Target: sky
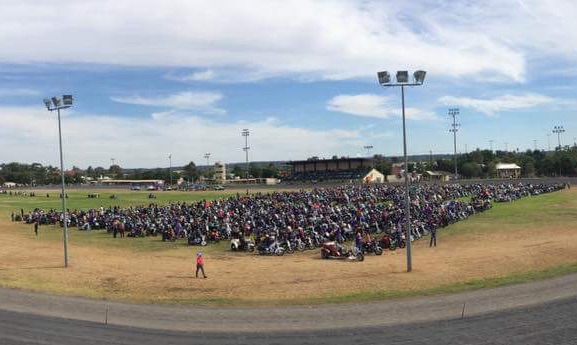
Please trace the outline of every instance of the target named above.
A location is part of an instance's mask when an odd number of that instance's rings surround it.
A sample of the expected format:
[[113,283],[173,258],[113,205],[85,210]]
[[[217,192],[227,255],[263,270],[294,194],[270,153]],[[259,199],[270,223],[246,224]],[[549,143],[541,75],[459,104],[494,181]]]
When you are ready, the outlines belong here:
[[[361,157],[376,154],[399,156],[403,154],[401,90],[397,87],[380,87],[376,75],[378,71],[428,71],[423,85],[405,88],[407,154],[453,153],[452,117],[448,115],[449,108],[458,108],[457,152],[468,152],[478,148],[500,150],[554,149],[560,139],[562,145],[574,145],[577,135],[577,2],[570,0],[405,1],[215,0],[41,0],[0,0],[0,162],[38,163],[59,166],[58,113],[45,110],[43,98],[72,93],[75,106],[61,112],[62,136],[65,168],[108,167],[113,162],[125,168],[152,168],[184,165],[193,160],[198,165],[216,162],[241,162],[245,161],[243,129],[249,129],[250,161],[302,160],[315,155],[321,158],[336,156]],[[551,130],[560,125],[565,130],[558,135]]]

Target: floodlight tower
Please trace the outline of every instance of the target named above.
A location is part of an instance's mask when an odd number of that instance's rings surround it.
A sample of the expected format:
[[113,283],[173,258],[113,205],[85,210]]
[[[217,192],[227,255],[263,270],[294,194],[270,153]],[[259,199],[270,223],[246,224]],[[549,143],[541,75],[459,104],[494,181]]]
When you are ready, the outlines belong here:
[[558,147],[560,151],[562,146],[561,147],[560,134],[564,132],[565,132],[563,126],[554,126],[553,130],[552,132],[557,134],[558,138]]
[[207,161],[207,169],[209,166],[209,159],[211,155],[211,153],[205,153],[204,157]]
[[243,129],[242,131],[242,135],[245,139],[245,146],[243,147],[243,151],[245,151],[246,166],[246,174],[245,179],[246,177],[246,183],[248,183],[249,173],[249,160],[248,153],[250,148],[248,145],[248,138],[250,134],[249,129]]
[[396,83],[391,83],[391,75],[386,71],[379,72],[377,73],[379,84],[384,87],[401,87],[402,111],[403,148],[404,155],[405,172],[405,213],[406,231],[407,253],[407,272],[412,272],[411,241],[410,203],[409,188],[408,160],[407,153],[406,131],[405,116],[405,109],[404,90],[405,86],[419,86],[423,85],[426,74],[426,71],[420,70],[413,73],[414,78],[414,82],[409,82],[409,75],[408,71],[397,71],[396,76]]
[[59,148],[60,154],[60,164],[61,182],[62,204],[63,222],[64,262],[65,267],[68,267],[69,262],[68,257],[68,231],[66,203],[65,180],[63,161],[62,136],[61,133],[61,121],[60,110],[72,107],[73,103],[73,95],[63,95],[62,98],[54,97],[44,99],[44,103],[48,111],[52,111],[56,110],[58,115]]
[[459,113],[459,109],[457,108],[450,108],[448,111],[448,115],[453,117],[453,122],[451,126],[452,128],[448,131],[453,133],[454,141],[454,177],[456,180],[458,176],[457,165],[457,161],[456,140],[456,134],[458,131],[458,127],[460,127],[460,124],[456,123],[456,117]]

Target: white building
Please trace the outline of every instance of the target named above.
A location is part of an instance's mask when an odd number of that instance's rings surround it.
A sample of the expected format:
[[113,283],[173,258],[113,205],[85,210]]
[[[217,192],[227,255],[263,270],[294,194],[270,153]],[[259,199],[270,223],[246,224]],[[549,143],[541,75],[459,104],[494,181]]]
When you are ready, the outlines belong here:
[[519,178],[521,174],[521,167],[514,163],[497,163],[496,166],[496,171],[497,177],[502,178]]

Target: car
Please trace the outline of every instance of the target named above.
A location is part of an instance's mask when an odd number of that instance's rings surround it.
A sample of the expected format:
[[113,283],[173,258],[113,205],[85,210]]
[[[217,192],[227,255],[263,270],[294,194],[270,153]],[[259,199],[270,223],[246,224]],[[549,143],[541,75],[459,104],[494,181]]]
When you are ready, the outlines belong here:
[[221,185],[214,185],[213,188],[213,190],[217,190],[221,191],[219,190],[224,190],[224,187]]
[[152,185],[148,185],[150,186],[147,186],[146,190],[148,191],[152,191],[156,190],[156,187]]
[[141,187],[139,186],[131,186],[130,189],[134,191],[140,191],[141,189]]

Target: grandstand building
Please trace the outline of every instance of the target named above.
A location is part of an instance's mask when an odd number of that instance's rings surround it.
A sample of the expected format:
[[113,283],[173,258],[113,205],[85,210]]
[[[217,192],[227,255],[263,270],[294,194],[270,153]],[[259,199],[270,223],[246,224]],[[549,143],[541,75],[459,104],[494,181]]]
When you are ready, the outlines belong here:
[[284,180],[303,181],[316,181],[339,180],[363,180],[372,169],[373,161],[367,158],[340,158],[338,159],[314,159],[299,161],[293,161],[289,162],[291,169],[291,174]]

